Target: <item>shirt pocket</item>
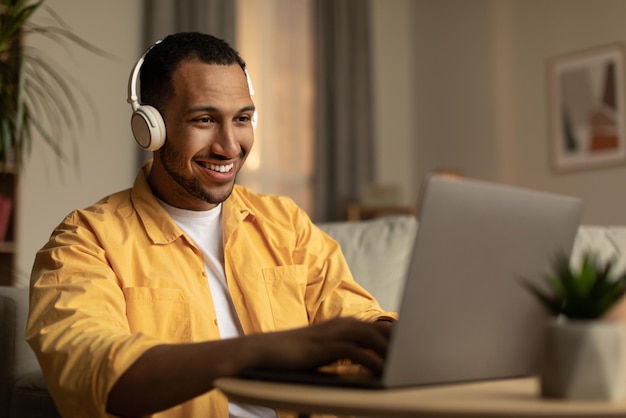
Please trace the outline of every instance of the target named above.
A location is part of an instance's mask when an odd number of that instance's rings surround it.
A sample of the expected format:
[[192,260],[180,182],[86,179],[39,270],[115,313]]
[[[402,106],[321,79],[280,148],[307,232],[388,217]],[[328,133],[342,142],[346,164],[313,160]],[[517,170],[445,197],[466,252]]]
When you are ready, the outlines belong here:
[[189,303],[182,289],[168,288],[128,287],[124,289],[126,301],[126,312],[131,332],[139,332],[171,342],[186,342],[191,341],[190,310]]
[[309,322],[305,297],[306,293],[307,279],[307,269],[305,265],[289,265],[274,267],[264,268],[262,272],[273,318],[276,330],[281,330],[308,325]]

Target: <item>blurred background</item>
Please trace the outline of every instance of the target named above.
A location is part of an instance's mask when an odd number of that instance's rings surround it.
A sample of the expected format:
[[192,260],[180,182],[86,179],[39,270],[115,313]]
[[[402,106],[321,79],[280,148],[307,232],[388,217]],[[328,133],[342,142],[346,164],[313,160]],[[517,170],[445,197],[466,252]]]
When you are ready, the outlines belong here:
[[[342,165],[342,154],[358,167],[361,157],[360,138],[371,137],[371,145],[363,155],[360,179],[343,187],[349,191],[331,217],[316,205],[323,200],[315,183],[323,172],[337,183],[345,176],[339,171],[320,169],[332,156],[316,146],[319,135],[319,47],[341,46],[340,34],[327,30],[321,38],[317,0],[238,0],[233,3],[235,28],[232,42],[246,60],[256,92],[254,99],[260,114],[254,153],[239,181],[259,191],[289,195],[307,210],[314,220],[337,220],[347,217],[347,203],[371,202],[398,207],[414,207],[424,175],[436,171],[582,197],[585,205],[583,223],[626,226],[625,165],[620,163],[561,172],[552,165],[550,62],[554,57],[626,40],[626,2],[622,0],[363,0],[366,36],[356,36],[367,54],[359,56],[360,65],[336,58],[353,75],[338,83],[338,89],[358,78],[369,80],[369,90],[356,89],[354,107],[369,103],[369,115],[359,113],[338,126],[357,138],[333,155],[335,165]],[[131,186],[139,166],[147,157],[137,146],[129,130],[131,107],[126,103],[128,76],[135,62],[153,40],[146,35],[147,11],[157,3],[134,0],[45,0],[78,36],[115,56],[104,58],[72,45],[64,47],[45,39],[30,37],[23,41],[44,51],[52,63],[66,70],[88,93],[95,106],[95,116],[88,116],[78,134],[78,165],[59,168],[50,149],[34,141],[32,153],[19,177],[15,209],[15,285],[26,285],[36,251],[46,242],[53,228],[73,209],[85,207],[106,195]],[[623,65],[616,77],[623,78]]]

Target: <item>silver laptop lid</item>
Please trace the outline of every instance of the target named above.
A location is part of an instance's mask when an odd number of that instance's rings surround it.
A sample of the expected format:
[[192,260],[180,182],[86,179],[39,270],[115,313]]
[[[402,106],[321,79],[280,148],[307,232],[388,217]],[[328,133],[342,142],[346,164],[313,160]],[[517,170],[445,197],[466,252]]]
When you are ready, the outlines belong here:
[[444,383],[519,376],[535,373],[537,364],[537,348],[540,343],[546,314],[538,303],[520,283],[521,277],[541,281],[558,252],[570,253],[580,220],[582,204],[579,199],[472,180],[433,176],[427,180],[421,194],[418,230],[400,306],[400,318],[395,328],[383,377],[383,386],[392,387],[411,385]]

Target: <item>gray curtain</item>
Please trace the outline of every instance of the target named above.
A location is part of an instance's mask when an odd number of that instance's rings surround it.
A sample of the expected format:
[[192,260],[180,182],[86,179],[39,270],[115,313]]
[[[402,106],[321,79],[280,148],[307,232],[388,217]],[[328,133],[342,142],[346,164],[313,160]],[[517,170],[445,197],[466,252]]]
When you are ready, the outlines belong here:
[[231,0],[144,0],[145,22],[144,39],[146,43],[146,48],[153,43],[171,33],[186,31],[196,31],[210,34],[226,40],[231,46],[235,46],[235,2]]
[[361,187],[375,179],[373,132],[373,114],[370,51],[370,1],[360,0],[315,0],[316,24],[316,122],[314,188],[315,204],[314,217],[316,221],[332,221],[345,219],[348,202],[358,201]]

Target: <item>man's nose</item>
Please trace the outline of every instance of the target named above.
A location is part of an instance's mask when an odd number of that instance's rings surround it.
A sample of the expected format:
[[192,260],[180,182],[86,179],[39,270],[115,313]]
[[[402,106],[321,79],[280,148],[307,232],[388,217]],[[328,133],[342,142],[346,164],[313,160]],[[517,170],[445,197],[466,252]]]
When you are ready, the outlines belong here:
[[240,147],[235,131],[234,127],[230,124],[223,124],[220,128],[217,138],[213,145],[213,151],[218,154],[226,157],[231,158],[236,157],[240,152]]

